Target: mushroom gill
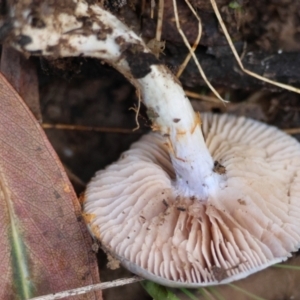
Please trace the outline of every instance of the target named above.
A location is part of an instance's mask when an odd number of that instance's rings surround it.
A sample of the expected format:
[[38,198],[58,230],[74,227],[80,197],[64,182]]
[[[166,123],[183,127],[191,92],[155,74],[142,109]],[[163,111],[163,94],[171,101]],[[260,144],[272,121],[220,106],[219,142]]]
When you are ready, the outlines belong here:
[[284,260],[299,248],[300,238],[300,170],[300,146],[297,141],[275,128],[246,118],[227,115],[203,114],[203,131],[209,151],[215,162],[214,172],[218,172],[223,180],[205,202],[192,196],[185,197],[177,191],[175,184],[175,176],[165,141],[159,134],[151,133],[143,137],[127,151],[123,153],[118,161],[97,174],[88,186],[84,204],[85,215],[90,231],[101,241],[102,247],[119,259],[128,268],[135,273],[165,285],[193,287],[224,283],[239,279],[273,264]]

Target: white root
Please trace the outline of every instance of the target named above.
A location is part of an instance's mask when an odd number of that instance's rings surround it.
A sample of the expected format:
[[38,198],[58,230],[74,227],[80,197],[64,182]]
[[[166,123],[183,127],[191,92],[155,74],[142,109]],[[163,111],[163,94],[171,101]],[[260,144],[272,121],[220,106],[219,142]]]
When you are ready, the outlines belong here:
[[13,10],[11,15],[15,15],[14,28],[15,41],[14,46],[20,50],[34,54],[53,55],[61,57],[72,56],[86,56],[100,58],[113,66],[126,76],[136,87],[140,91],[144,102],[148,108],[148,112],[153,124],[153,128],[160,131],[166,138],[171,158],[177,177],[176,185],[180,191],[186,195],[196,196],[202,200],[206,200],[209,193],[211,193],[218,187],[219,175],[213,172],[213,160],[206,147],[200,127],[201,123],[199,115],[194,112],[190,103],[178,81],[168,69],[159,62],[146,46],[140,37],[110,13],[95,4],[91,5],[84,1],[74,0],[74,7],[71,13],[65,9],[59,9],[59,5],[46,7],[48,14],[39,16],[46,25],[38,28],[32,26],[32,11],[23,9],[22,13]]

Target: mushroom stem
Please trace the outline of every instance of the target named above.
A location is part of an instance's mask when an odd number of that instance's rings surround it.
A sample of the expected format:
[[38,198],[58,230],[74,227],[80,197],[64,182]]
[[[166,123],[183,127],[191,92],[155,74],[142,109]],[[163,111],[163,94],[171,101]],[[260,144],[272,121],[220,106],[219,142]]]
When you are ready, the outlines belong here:
[[176,186],[183,195],[190,196],[196,196],[201,200],[206,200],[208,196],[218,184],[218,174],[213,172],[213,160],[206,146],[201,129],[201,122],[200,115],[195,113],[191,105],[182,88],[171,73],[165,68],[161,66],[152,66],[151,71],[148,75],[141,79],[137,80],[138,86],[142,92],[144,102],[148,108],[148,114],[153,123],[153,129],[160,131],[162,135],[166,137],[167,145],[176,175]]
[[176,175],[176,184],[180,192],[188,196],[196,196],[201,200],[206,200],[209,194],[217,185],[219,175],[213,172],[213,160],[206,146],[201,130],[200,116],[193,111],[191,105],[178,81],[166,67],[162,66],[156,58],[145,45],[141,38],[114,16],[97,5],[89,5],[86,1],[74,0],[73,11],[57,4],[48,4],[46,16],[40,16],[40,23],[46,26],[36,26],[36,13],[31,12],[28,4],[21,4],[12,9],[13,36],[12,40],[16,48],[26,53],[48,55],[63,57],[70,56],[84,56],[100,58],[110,64],[122,73],[140,90],[145,104],[148,108],[148,114],[153,123],[153,129],[158,130],[165,136]]

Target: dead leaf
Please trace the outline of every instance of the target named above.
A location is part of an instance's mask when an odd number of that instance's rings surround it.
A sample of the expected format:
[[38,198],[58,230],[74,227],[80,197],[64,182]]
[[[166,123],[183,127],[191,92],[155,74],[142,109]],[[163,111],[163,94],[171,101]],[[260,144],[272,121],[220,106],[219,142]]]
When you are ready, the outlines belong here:
[[[19,96],[0,73],[0,93],[1,97],[0,108],[0,228],[1,232],[0,253],[0,299],[27,299],[37,296],[80,287],[99,282],[96,259],[91,247],[91,240],[81,217],[80,206],[61,164],[40,126]],[[102,299],[101,293],[94,292],[89,294],[76,297],[71,299]]]

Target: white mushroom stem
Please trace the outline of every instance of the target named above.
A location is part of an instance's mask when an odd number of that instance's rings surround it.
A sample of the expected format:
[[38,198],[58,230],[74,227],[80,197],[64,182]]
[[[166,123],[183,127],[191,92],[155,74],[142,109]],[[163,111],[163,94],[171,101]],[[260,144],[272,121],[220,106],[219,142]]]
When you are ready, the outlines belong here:
[[154,124],[154,129],[159,129],[162,134],[166,136],[168,147],[172,162],[176,175],[176,180],[177,188],[183,193],[188,196],[196,195],[200,200],[206,200],[208,195],[216,185],[217,174],[213,172],[213,160],[206,146],[200,126],[201,124],[200,116],[195,113],[181,86],[175,81],[173,76],[164,68],[160,66],[151,66],[152,72],[143,78],[137,81],[141,89],[144,101],[148,108],[150,116]]
[[[176,174],[176,185],[181,192],[188,196],[196,196],[201,200],[206,200],[208,196],[218,185],[219,175],[213,171],[214,163],[205,143],[200,127],[201,123],[199,115],[194,112],[189,101],[179,83],[169,70],[163,66],[159,62],[146,46],[140,37],[110,13],[96,5],[88,5],[85,1],[75,1],[72,11],[56,4],[49,4],[47,8],[41,6],[41,11],[48,12],[39,16],[28,9],[20,8],[13,8],[11,12],[14,30],[14,46],[20,50],[33,54],[52,55],[61,57],[72,56],[84,56],[100,58],[113,66],[126,76],[141,92],[145,104],[148,108],[148,114],[153,123],[153,129],[158,130],[165,136],[172,161]],[[36,26],[36,19],[46,26]]]

